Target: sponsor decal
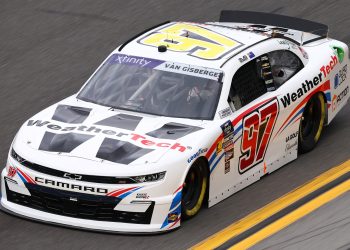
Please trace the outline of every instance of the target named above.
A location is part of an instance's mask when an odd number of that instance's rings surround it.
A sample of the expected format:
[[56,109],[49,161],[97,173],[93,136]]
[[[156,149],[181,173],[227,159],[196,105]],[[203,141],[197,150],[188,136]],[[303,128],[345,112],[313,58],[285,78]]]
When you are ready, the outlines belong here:
[[224,109],[219,111],[219,115],[222,120],[224,118],[231,115],[232,113],[231,109],[232,108],[228,107]]
[[207,152],[208,149],[206,148],[203,149],[201,148],[186,161],[189,163],[190,163],[195,159],[202,154]]
[[223,124],[221,126],[222,132],[223,130],[224,138],[230,137],[229,136],[234,134],[234,129],[231,121],[229,120],[227,121]]
[[111,64],[124,64],[137,66],[142,67],[148,67],[153,68],[164,62],[164,61],[157,60],[148,58],[134,56],[130,56],[122,54],[114,54],[108,59],[108,63]]
[[228,162],[225,162],[225,172],[224,170],[225,174],[226,174],[230,172],[230,161],[226,161]]
[[289,152],[290,151],[294,148],[297,147],[298,143],[298,140],[296,140],[292,143],[287,143],[286,145],[285,152]]
[[284,107],[285,108],[292,104],[292,103],[296,101],[307,93],[311,90],[316,86],[322,82],[322,73],[319,73],[318,75],[314,77],[310,80],[304,80],[306,81],[302,83],[302,87],[297,89],[297,91],[290,94],[291,93],[288,93],[281,98],[280,99],[280,100]]
[[136,199],[149,199],[149,195],[146,193],[137,193],[136,195]]
[[190,66],[186,64],[175,63],[165,62],[165,63],[155,68],[158,69],[173,72],[185,73],[186,74],[210,79],[217,80],[220,78],[222,72],[218,70],[206,68],[198,66]]
[[247,55],[243,55],[243,57],[241,57],[238,59],[240,63],[242,63],[248,60],[248,59]]
[[290,135],[286,137],[286,143],[293,139],[297,138],[298,136],[298,131],[294,133],[293,133]]
[[234,159],[234,150],[232,147],[232,149],[225,151],[225,162],[227,162],[231,160],[233,157]]
[[336,89],[346,80],[347,74],[347,65],[346,65],[344,66],[343,66],[335,76],[334,79],[334,88]]
[[219,141],[218,142],[216,148],[216,154],[218,155],[222,150],[222,140],[221,140]]
[[244,55],[238,59],[240,63],[242,63],[248,60],[249,59],[247,58],[252,59],[256,56],[255,55],[253,52],[251,52],[247,53],[246,55]]
[[347,86],[344,90],[339,93],[341,94],[335,95],[333,96],[332,101],[332,110],[335,111],[339,105],[339,103],[341,103],[343,101],[344,97],[348,95],[349,90],[349,86]]
[[15,167],[9,166],[8,170],[7,177],[13,178],[17,172],[17,169]]
[[242,123],[243,129],[241,143],[241,152],[242,154],[239,158],[239,172],[241,174],[255,166],[263,161],[269,142],[271,136],[278,116],[279,110],[278,102],[275,98],[248,114],[244,117]]
[[[234,128],[231,121],[229,120],[222,125],[221,126],[223,133],[223,140],[222,147],[224,148],[225,156],[225,161],[226,159],[226,153],[228,154],[227,159],[228,161],[231,156],[232,156],[233,159],[234,140],[233,142],[234,134]],[[231,153],[232,151],[232,155]]]
[[249,58],[251,59],[255,57],[255,54],[253,52],[249,52],[248,55]]
[[[172,202],[170,206],[169,212],[166,217],[161,227],[161,229],[168,227],[168,229],[172,228],[173,227],[180,221],[181,215],[181,203],[182,191],[183,185],[181,185],[181,186],[177,188],[175,192],[173,194],[173,198]],[[170,217],[170,222],[169,220]]]
[[338,62],[337,56],[331,56],[331,58],[330,62],[326,65],[321,67],[320,70],[323,74],[325,78],[328,76],[328,75],[333,69]]
[[321,67],[320,69],[320,73],[309,80],[305,80],[302,84],[301,83],[302,87],[297,89],[297,91],[290,94],[285,95],[281,98],[280,99],[281,102],[285,108],[287,107],[300,98],[306,94],[316,86],[321,83],[323,79],[322,75],[325,79],[334,68],[338,61],[336,56],[331,56],[331,58],[330,62],[326,65]]
[[93,193],[103,194],[107,194],[108,192],[108,190],[103,188],[98,188],[89,186],[74,184],[58,181],[47,179],[48,178],[35,177],[35,182],[44,186],[56,187],[59,188],[64,189],[68,189],[74,191],[81,191]]
[[289,50],[292,48],[293,49],[297,49],[298,47],[296,44],[287,40],[278,40],[278,43],[282,45],[287,45]]
[[178,216],[178,213],[169,213],[168,216],[168,223],[170,223],[175,222],[178,218],[179,214]]
[[344,50],[340,47],[335,46],[331,46],[332,49],[334,53],[338,58],[340,63],[342,63],[344,58],[345,54]]
[[299,49],[302,54],[302,56],[306,59],[308,59],[309,58],[307,53],[302,47],[298,46]]
[[222,58],[225,54],[229,53],[243,45],[241,43],[221,34],[195,24],[187,23],[173,23],[162,27],[154,31],[137,41],[138,43],[154,47],[158,47],[160,45],[166,45],[168,50],[179,52],[186,52],[187,55],[207,60],[216,60]]
[[54,130],[64,132],[78,131],[91,134],[102,134],[110,136],[114,136],[127,141],[132,141],[148,147],[169,148],[180,152],[184,152],[188,148],[178,143],[174,143],[174,144],[166,142],[160,142],[149,139],[144,136],[134,133],[127,133],[109,129],[105,130],[100,127],[96,126],[75,126],[65,127],[54,124],[49,121],[33,120],[29,120],[26,126],[46,127],[51,130]]

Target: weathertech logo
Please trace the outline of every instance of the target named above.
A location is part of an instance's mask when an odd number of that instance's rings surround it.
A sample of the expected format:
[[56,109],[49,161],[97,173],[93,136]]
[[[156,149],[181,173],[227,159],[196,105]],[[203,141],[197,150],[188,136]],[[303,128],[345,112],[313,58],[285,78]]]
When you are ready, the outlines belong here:
[[159,142],[149,139],[144,136],[134,133],[130,133],[118,132],[114,130],[104,130],[98,127],[94,126],[89,126],[91,127],[80,125],[82,126],[77,126],[63,127],[52,123],[48,121],[35,120],[29,120],[26,126],[33,126],[42,127],[46,126],[48,129],[52,130],[65,132],[78,131],[87,133],[92,134],[99,134],[101,133],[110,136],[117,136],[115,137],[126,139],[126,141],[133,141],[145,146],[152,147],[168,148],[182,152],[184,152],[187,148],[179,143],[172,144],[167,142]]
[[305,80],[301,85],[301,87],[297,89],[297,91],[290,94],[284,95],[280,100],[284,107],[285,108],[292,104],[292,103],[296,101],[322,82],[322,75],[325,79],[333,69],[338,62],[338,60],[336,56],[332,56],[330,62],[326,65],[321,67],[320,69],[320,73],[316,76],[309,80]]

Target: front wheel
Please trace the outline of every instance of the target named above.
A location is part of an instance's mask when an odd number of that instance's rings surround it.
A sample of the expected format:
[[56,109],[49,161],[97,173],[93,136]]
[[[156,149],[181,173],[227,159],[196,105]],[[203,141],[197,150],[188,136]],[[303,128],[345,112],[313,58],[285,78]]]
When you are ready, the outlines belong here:
[[325,119],[325,104],[323,96],[321,93],[318,93],[313,96],[309,100],[304,109],[300,124],[299,131],[299,144],[298,148],[300,153],[310,152],[316,145],[320,137],[322,132]]
[[183,219],[189,219],[195,216],[199,211],[204,201],[208,184],[208,172],[206,164],[204,160],[198,159],[191,167],[186,177],[183,188],[182,193],[182,204],[181,202],[182,215],[181,215]]

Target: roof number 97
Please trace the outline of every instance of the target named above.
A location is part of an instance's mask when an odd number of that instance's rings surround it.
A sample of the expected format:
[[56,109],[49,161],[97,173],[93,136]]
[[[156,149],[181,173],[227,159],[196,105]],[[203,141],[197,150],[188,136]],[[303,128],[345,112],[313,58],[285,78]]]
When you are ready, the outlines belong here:
[[138,42],[142,44],[157,47],[160,45],[167,45],[169,50],[179,52],[187,52],[188,55],[208,60],[215,60],[219,59],[224,55],[241,46],[242,44],[230,38],[202,27],[191,24],[183,23],[175,23],[154,32],[139,40]]

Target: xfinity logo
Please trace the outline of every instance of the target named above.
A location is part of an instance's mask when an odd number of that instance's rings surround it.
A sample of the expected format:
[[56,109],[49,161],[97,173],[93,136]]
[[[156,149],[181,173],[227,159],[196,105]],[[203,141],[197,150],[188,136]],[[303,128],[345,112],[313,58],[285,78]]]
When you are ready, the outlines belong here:
[[145,58],[141,58],[131,57],[124,55],[117,55],[116,61],[121,64],[123,63],[136,64],[140,65],[141,67],[145,67],[147,65],[152,61],[150,60],[146,60]]
[[73,174],[69,173],[66,173],[62,176],[65,178],[67,178],[73,180],[80,180],[82,179],[82,175]]

